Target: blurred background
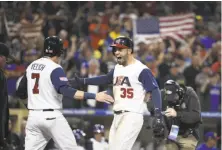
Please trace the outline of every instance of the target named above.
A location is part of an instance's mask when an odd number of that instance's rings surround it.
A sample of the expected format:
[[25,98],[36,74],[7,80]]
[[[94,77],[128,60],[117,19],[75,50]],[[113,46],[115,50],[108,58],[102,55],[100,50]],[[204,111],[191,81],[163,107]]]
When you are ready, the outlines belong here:
[[[201,137],[200,142],[203,142],[204,134],[209,131],[215,132],[219,137],[221,132],[221,20],[221,2],[157,2],[153,1],[147,2],[120,2],[116,1],[98,2],[52,2],[43,1],[39,2],[2,2],[0,4],[0,42],[5,42],[10,48],[12,55],[22,62],[19,64],[9,63],[5,68],[8,79],[8,88],[11,119],[10,127],[13,137],[11,141],[12,145],[20,145],[18,149],[23,149],[25,133],[24,130],[26,124],[27,114],[27,109],[19,100],[15,95],[17,84],[29,64],[40,57],[42,51],[45,37],[56,35],[63,39],[63,44],[67,51],[63,56],[61,63],[66,73],[68,78],[72,78],[76,72],[82,77],[90,77],[105,74],[115,67],[116,61],[109,46],[115,38],[121,35],[128,36],[132,38],[134,42],[135,57],[140,60],[150,68],[160,87],[163,88],[163,83],[169,79],[173,79],[182,84],[193,87],[197,93],[199,97],[202,109],[203,123],[201,126]],[[112,106],[107,104],[98,103],[93,100],[89,100],[81,102],[72,100],[64,97],[63,102],[64,110],[64,114],[67,118],[72,128],[80,128],[86,132],[86,138],[93,137],[92,126],[97,123],[103,124],[105,128],[104,136],[107,138],[112,119]],[[144,127],[134,147],[135,150],[142,148],[153,149],[150,130],[145,129],[147,123],[149,125],[149,114],[145,118]],[[82,88],[82,90],[95,93],[99,91],[106,90],[112,95],[112,86],[89,86]],[[220,148],[220,139],[216,144]]]

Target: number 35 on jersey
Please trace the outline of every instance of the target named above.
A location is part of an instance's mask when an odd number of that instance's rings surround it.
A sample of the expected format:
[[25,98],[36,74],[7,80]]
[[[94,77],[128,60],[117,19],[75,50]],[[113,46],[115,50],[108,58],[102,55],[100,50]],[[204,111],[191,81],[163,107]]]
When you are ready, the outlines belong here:
[[114,90],[116,91],[115,94],[116,92],[115,97],[117,97],[123,99],[132,99],[134,96],[134,92],[133,88],[132,88],[128,77],[122,76],[117,76],[119,77],[115,77],[114,80]]

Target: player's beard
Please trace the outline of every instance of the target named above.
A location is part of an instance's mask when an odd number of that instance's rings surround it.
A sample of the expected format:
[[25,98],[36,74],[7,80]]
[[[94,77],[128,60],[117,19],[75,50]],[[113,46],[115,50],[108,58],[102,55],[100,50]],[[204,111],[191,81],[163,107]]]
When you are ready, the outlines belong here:
[[120,66],[121,65],[125,66],[127,63],[127,56],[124,56],[120,58],[117,58],[117,62]]

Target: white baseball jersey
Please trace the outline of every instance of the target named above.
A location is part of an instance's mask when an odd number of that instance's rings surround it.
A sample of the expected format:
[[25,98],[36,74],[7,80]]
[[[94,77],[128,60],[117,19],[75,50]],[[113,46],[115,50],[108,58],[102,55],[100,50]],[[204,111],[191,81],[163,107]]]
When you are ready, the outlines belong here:
[[75,150],[85,150],[85,148],[81,146],[77,146]]
[[62,95],[57,93],[51,81],[51,74],[53,70],[59,67],[61,68],[61,66],[55,63],[51,60],[47,58],[40,58],[29,65],[26,71],[28,92],[28,109],[62,109]]
[[142,113],[143,113],[144,109],[144,100],[146,91],[145,90],[142,84],[139,80],[139,76],[143,69],[148,69],[145,65],[140,62],[137,59],[135,63],[124,67],[125,66],[119,65],[117,64],[115,67],[113,77],[114,78],[113,83],[113,90],[115,102],[114,103],[113,110],[116,111],[123,110],[127,110],[131,112]]
[[100,142],[99,142],[93,138],[90,139],[90,140],[92,143],[93,150],[108,150],[108,143],[104,140],[103,140]]

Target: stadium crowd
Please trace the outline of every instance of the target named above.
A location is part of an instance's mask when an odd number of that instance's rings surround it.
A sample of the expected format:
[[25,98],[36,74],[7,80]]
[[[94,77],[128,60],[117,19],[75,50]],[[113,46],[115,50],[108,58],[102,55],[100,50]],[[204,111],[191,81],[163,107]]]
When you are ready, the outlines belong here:
[[[159,41],[151,42],[141,41],[135,48],[135,56],[150,68],[160,87],[163,88],[163,83],[169,79],[175,79],[178,83],[193,87],[198,94],[201,103],[202,111],[211,111],[215,112],[220,111],[221,97],[221,17],[221,2],[117,2],[108,1],[106,2],[58,2],[48,2],[44,1],[38,2],[22,2],[0,2],[0,41],[6,43],[10,48],[11,52],[21,63],[10,63],[5,67],[8,79],[8,87],[10,108],[25,108],[15,95],[15,91],[19,80],[25,71],[26,67],[33,61],[40,57],[45,37],[57,35],[64,41],[63,46],[67,49],[61,61],[68,78],[73,78],[76,73],[82,77],[93,77],[99,75],[108,73],[116,64],[111,48],[109,46],[116,37],[123,35],[133,38],[133,19],[141,17],[147,18],[153,16],[168,16],[174,14],[181,14],[191,12],[195,12],[195,29],[192,34],[184,38],[187,43],[181,43],[170,38],[166,38]],[[111,105],[98,103],[93,100],[88,100],[83,103],[64,98],[63,108],[95,108],[110,109]],[[105,86],[92,86],[90,85],[83,88],[84,91],[95,92],[106,90],[112,94],[112,89],[109,85]],[[22,131],[21,136],[22,141],[24,142],[24,134]],[[25,120],[21,127],[24,128]]]

